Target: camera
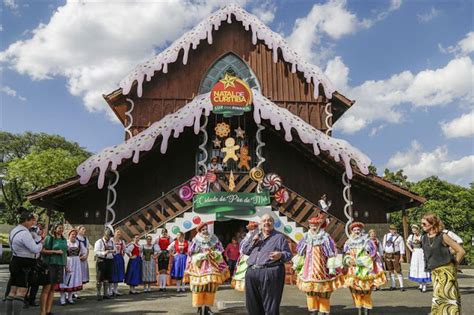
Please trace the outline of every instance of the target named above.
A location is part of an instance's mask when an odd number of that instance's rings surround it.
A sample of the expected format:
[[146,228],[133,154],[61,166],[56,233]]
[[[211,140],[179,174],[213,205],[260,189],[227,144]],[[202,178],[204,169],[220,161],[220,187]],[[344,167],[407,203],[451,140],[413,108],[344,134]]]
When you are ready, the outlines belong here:
[[31,232],[38,233],[39,231],[39,230],[38,226],[33,226],[28,230]]

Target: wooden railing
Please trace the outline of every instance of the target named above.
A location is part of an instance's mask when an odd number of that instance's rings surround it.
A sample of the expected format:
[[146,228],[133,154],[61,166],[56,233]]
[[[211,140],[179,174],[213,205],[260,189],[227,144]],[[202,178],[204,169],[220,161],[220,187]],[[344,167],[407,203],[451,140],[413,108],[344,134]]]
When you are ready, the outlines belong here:
[[[192,201],[183,201],[179,196],[179,189],[189,182],[185,182],[172,190],[129,215],[115,224],[113,228],[122,230],[122,235],[125,241],[131,241],[135,234],[142,236],[155,230],[175,218],[192,209]],[[273,199],[272,207],[298,224],[306,228],[308,227],[307,220],[311,217],[317,215],[321,210],[320,208],[286,186],[290,196],[289,200],[284,204],[279,204]],[[332,215],[328,214],[329,223],[326,230],[334,239],[338,247],[342,247],[347,238],[344,232],[344,223]],[[247,173],[233,172],[235,187],[233,191],[240,192],[253,192],[257,187],[257,183],[251,179]],[[230,191],[228,183],[229,183],[230,172],[220,173],[218,180],[220,187],[220,191]],[[219,190],[216,185],[212,185],[211,190],[215,191]]]

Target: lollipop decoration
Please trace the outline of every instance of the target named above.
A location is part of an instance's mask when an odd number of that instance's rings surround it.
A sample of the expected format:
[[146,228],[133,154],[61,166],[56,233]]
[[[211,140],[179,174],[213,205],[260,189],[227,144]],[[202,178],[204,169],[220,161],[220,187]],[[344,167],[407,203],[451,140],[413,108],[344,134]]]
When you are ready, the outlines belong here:
[[288,201],[290,197],[288,191],[284,188],[280,188],[275,194],[275,199],[279,204],[283,204],[287,202]]
[[266,175],[265,176],[262,183],[263,187],[269,190],[271,194],[272,193],[275,193],[281,187],[282,183],[281,177],[278,175],[274,173],[270,173]]
[[194,176],[190,181],[190,187],[194,193],[202,193],[206,191],[207,185],[207,180],[205,176],[201,176],[197,175],[199,176]]
[[217,178],[217,176],[214,172],[210,171],[208,171],[205,175],[205,177],[207,181],[207,182],[212,184],[212,183],[216,182]]
[[188,201],[192,199],[194,194],[192,189],[187,185],[183,186],[179,189],[179,197],[184,201]]
[[263,180],[265,174],[264,173],[263,169],[259,167],[254,167],[250,170],[249,174],[250,178],[254,181],[259,182]]
[[230,127],[227,123],[223,122],[217,124],[214,129],[217,136],[223,138],[228,136],[230,132]]

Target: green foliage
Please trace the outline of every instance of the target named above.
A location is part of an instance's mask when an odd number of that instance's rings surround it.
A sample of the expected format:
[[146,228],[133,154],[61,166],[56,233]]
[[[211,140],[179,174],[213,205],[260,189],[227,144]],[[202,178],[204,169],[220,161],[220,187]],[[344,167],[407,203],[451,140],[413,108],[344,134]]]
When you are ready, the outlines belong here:
[[74,176],[77,165],[91,155],[76,143],[68,141],[61,136],[27,132],[23,134],[13,134],[6,132],[0,132],[0,172],[3,176],[2,180],[0,201],[4,208],[0,215],[0,222],[12,224],[16,223],[16,208],[23,205],[41,214],[43,209],[38,209],[27,202],[26,195],[34,191],[38,190],[65,179]]
[[[400,186],[405,187],[418,194],[427,198],[427,202],[423,206],[412,208],[407,210],[409,225],[416,223],[420,225],[422,216],[427,213],[435,213],[443,222],[447,228],[460,236],[464,241],[463,246],[466,251],[466,259],[469,264],[474,264],[474,250],[471,244],[471,238],[474,234],[474,185],[471,184],[469,188],[456,185],[442,180],[435,176],[429,177],[418,182],[414,183],[408,181],[402,170],[393,173],[386,169],[384,173],[384,178]],[[402,228],[402,211],[391,213],[390,221]]]

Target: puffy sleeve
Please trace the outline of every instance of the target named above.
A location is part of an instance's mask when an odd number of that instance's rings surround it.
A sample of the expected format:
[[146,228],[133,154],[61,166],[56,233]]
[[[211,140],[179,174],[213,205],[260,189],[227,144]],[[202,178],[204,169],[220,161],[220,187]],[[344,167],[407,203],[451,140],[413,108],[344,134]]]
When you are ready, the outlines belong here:
[[328,257],[333,257],[337,255],[337,249],[334,240],[328,235],[324,242],[323,247],[323,253]]
[[297,251],[297,255],[301,256],[305,256],[305,253],[307,244],[306,240],[306,236],[305,236],[298,242],[296,250]]

